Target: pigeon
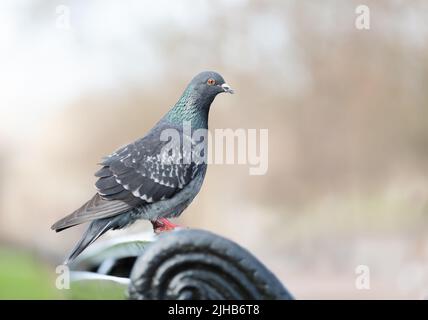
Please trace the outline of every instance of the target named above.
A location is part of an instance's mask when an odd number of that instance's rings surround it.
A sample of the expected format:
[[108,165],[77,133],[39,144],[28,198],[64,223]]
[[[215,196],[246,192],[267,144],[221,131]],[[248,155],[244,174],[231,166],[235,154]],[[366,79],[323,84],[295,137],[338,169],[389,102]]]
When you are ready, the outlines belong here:
[[[188,206],[199,192],[207,170],[206,155],[207,143],[206,132],[208,128],[208,117],[211,104],[219,93],[234,93],[233,89],[227,84],[219,73],[212,71],[198,73],[190,82],[177,102],[145,136],[123,147],[106,157],[99,163],[101,167],[95,174],[98,179],[95,184],[97,193],[80,208],[52,225],[52,229],[58,232],[83,223],[91,222],[82,237],[64,262],[66,264],[72,261],[90,245],[109,230],[123,229],[140,219],[149,220],[152,224],[155,233],[173,230],[178,226],[167,219],[178,217]],[[196,136],[195,132],[203,132]]]

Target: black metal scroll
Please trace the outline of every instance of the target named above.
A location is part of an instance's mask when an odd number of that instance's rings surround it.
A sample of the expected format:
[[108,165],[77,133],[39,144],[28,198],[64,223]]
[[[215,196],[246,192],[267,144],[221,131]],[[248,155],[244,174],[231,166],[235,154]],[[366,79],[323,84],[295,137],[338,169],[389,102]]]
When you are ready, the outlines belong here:
[[294,299],[291,295],[276,277],[258,260],[250,253],[235,243],[212,233],[201,230],[181,230],[161,235],[159,239],[148,246],[142,256],[138,258],[132,270],[128,293],[130,299],[181,299],[185,300],[210,299]]

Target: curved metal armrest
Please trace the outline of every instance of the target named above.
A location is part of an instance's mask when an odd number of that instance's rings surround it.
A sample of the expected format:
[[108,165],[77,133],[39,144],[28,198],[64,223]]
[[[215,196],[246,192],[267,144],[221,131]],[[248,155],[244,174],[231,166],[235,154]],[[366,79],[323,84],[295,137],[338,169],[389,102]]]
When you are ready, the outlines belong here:
[[293,299],[293,297],[275,276],[257,258],[234,242],[209,232],[201,230],[181,230],[161,235],[158,240],[147,246],[145,251],[137,260],[131,272],[128,294],[130,299],[183,299],[187,300],[204,299]]

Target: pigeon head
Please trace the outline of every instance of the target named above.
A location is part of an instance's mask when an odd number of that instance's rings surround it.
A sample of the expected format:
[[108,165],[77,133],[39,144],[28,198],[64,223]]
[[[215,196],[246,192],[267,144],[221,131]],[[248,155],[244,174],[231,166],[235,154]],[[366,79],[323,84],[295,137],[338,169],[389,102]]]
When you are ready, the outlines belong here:
[[228,85],[220,74],[216,72],[212,71],[204,71],[195,76],[190,83],[188,87],[190,90],[202,96],[213,98],[218,94],[225,92],[233,94],[234,90]]
[[233,94],[234,90],[228,85],[220,74],[212,71],[206,71],[200,73],[193,78],[178,101],[166,116],[167,119],[175,123],[180,123],[183,121],[191,121],[192,127],[203,128],[207,128],[208,115],[212,102],[217,95],[224,92]]

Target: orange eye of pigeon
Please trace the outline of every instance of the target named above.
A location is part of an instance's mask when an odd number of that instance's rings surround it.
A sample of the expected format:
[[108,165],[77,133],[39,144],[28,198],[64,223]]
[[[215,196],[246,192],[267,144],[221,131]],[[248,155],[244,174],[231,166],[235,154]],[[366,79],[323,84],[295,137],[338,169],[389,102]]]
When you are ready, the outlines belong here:
[[214,85],[215,84],[215,80],[211,78],[209,80],[208,78],[207,84],[210,85]]

